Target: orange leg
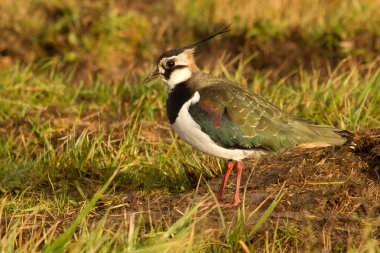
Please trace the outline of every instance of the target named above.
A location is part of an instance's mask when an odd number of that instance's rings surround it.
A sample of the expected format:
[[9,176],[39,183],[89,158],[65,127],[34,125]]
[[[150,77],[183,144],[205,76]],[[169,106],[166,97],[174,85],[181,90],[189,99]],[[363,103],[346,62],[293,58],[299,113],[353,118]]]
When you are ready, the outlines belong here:
[[228,160],[227,165],[227,170],[224,177],[221,185],[217,195],[217,200],[220,201],[222,200],[222,195],[225,187],[228,181],[228,179],[234,167],[234,162],[232,160]]
[[[216,197],[218,202],[222,200],[222,195],[225,187],[227,183],[229,177],[234,167],[234,163],[233,160],[228,160],[227,163],[227,170],[225,174],[221,186],[220,184],[220,188]],[[207,202],[203,205],[207,206],[211,206],[216,204],[216,202],[214,201],[209,201],[211,202]]]
[[236,185],[234,197],[234,202],[232,203],[224,204],[220,204],[220,206],[229,207],[234,207],[239,205],[240,203],[240,188],[242,172],[243,168],[243,164],[242,161],[237,161],[236,166],[237,172]]
[[[222,204],[224,203],[219,203],[220,206],[231,207],[238,206],[240,202],[240,186],[242,173],[243,165],[242,161],[237,161],[236,166],[237,172],[236,185],[234,197],[234,202],[232,203]],[[234,164],[232,160],[228,160],[227,165],[227,169],[226,173],[224,177],[218,193],[217,196],[217,200],[221,202],[223,192],[226,185],[231,172],[234,167]],[[217,204],[213,201],[205,203],[205,205],[212,205]]]

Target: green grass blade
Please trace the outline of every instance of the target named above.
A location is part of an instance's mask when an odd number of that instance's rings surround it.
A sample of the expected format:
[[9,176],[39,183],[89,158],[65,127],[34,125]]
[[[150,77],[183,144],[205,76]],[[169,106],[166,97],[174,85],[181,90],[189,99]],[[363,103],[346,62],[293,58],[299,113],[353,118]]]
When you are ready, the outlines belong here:
[[107,189],[118,172],[118,168],[107,181],[103,186],[94,196],[90,201],[79,214],[68,229],[66,229],[64,233],[57,238],[52,244],[46,247],[43,251],[45,253],[49,253],[64,252],[64,248],[65,246],[69,241],[72,237],[76,229],[82,221],[90,212],[97,202],[101,197]]
[[253,227],[249,235],[249,238],[251,238],[260,228],[269,217],[272,213],[281,200],[283,196],[283,192],[284,184],[273,201],[266,210],[265,210],[263,215],[261,216]]

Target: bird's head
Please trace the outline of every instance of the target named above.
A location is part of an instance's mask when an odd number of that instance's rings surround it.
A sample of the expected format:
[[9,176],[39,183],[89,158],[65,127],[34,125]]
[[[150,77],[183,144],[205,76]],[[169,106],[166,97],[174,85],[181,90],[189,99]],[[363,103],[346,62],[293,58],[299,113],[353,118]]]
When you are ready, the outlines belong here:
[[162,80],[167,83],[169,90],[173,88],[177,84],[181,83],[191,78],[195,73],[199,71],[198,67],[196,65],[194,57],[194,49],[187,49],[179,48],[164,52],[157,61],[157,67],[155,71],[147,78],[151,80],[158,77]]
[[194,53],[197,46],[213,38],[218,35],[229,31],[230,24],[222,29],[218,31],[211,34],[197,42],[191,45],[170,50],[165,52],[158,58],[157,62],[157,66],[156,70],[151,73],[143,82],[148,82],[156,78],[159,78],[168,84],[168,90],[172,89],[178,84],[184,82],[188,80],[195,74],[199,71],[194,58]]

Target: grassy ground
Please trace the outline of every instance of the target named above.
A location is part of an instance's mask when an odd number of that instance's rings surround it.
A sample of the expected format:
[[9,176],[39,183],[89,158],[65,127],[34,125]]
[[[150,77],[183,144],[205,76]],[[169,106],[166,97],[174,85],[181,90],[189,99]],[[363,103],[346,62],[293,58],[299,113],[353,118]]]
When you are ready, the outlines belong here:
[[[286,251],[380,252],[379,244],[380,224],[379,215],[380,191],[378,150],[378,132],[368,132],[368,128],[380,126],[380,1],[250,1],[171,1],[126,3],[122,1],[91,1],[5,0],[0,3],[0,160],[0,252],[99,252],[160,252],[209,252],[273,252]],[[152,69],[158,55],[166,49],[190,43],[212,31],[223,23],[232,22],[232,31],[198,50],[198,61],[205,71],[224,76],[246,86],[288,112],[315,121],[354,131],[362,131],[370,143],[357,154],[350,155],[344,150],[318,150],[296,156],[299,151],[257,161],[248,161],[244,176],[256,172],[255,184],[246,178],[244,205],[235,209],[205,209],[199,206],[205,193],[209,198],[212,192],[204,181],[222,173],[223,162],[195,151],[178,139],[167,124],[165,109],[165,87],[159,81],[146,85],[140,82]],[[317,171],[310,174],[295,173],[299,165]],[[291,193],[296,193],[304,207],[295,208],[288,203],[297,201]],[[347,198],[333,193],[347,191],[357,192]],[[281,171],[266,176],[265,171],[275,171],[287,168],[286,179]],[[305,190],[316,193],[307,199],[300,198]],[[331,223],[329,216],[339,217],[339,222]],[[215,181],[210,180],[211,189],[216,190]],[[326,202],[311,204],[317,198]],[[285,163],[293,159],[299,164]]]

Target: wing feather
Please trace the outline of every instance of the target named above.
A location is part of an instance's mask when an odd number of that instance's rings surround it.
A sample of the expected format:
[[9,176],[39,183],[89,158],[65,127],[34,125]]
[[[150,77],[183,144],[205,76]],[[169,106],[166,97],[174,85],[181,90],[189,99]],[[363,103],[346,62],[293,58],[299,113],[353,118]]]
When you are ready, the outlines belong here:
[[284,149],[296,146],[302,143],[320,142],[324,142],[332,144],[341,144],[347,141],[337,133],[338,129],[309,122],[300,120],[292,116],[281,110],[274,105],[244,88],[223,80],[217,80],[213,79],[214,83],[199,89],[200,101],[189,108],[189,112],[204,132],[208,134],[213,141],[222,146],[228,148],[235,148],[252,149],[259,148],[274,151],[280,151]]

